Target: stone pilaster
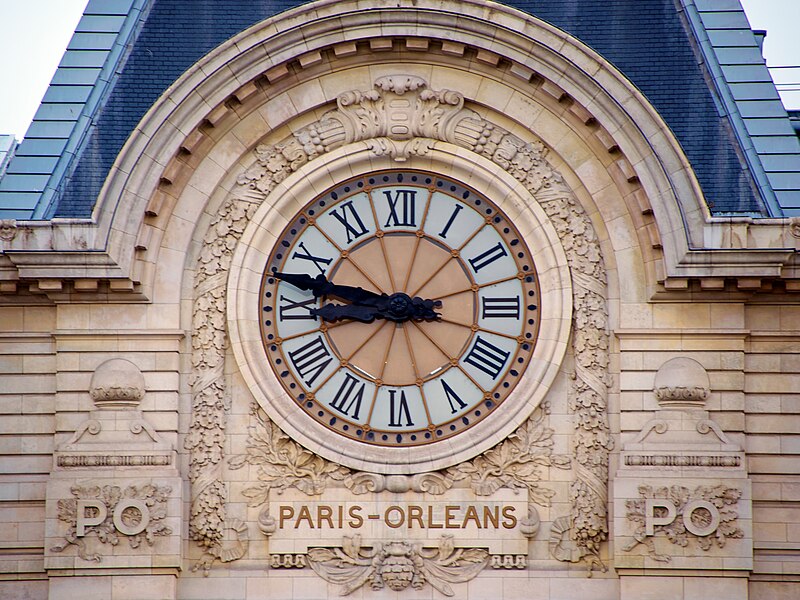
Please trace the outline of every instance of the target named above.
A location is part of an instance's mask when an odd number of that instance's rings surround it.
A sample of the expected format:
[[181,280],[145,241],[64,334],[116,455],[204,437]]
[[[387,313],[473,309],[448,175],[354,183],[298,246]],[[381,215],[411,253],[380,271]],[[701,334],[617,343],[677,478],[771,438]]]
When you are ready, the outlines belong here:
[[85,598],[111,597],[122,588],[135,589],[138,599],[174,597],[176,576],[181,564],[182,487],[176,464],[177,454],[171,444],[165,443],[138,408],[145,391],[143,375],[133,363],[122,359],[111,359],[99,366],[93,375],[89,392],[96,407],[78,428],[70,440],[56,449],[46,497],[45,568],[50,576],[50,597],[70,597],[78,593]]

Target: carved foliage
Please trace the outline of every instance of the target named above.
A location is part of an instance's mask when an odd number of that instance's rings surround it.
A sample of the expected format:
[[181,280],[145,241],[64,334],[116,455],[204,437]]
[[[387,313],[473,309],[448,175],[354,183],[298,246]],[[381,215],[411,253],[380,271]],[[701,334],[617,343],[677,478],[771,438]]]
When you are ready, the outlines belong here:
[[[120,543],[120,534],[113,521],[113,516],[118,503],[124,499],[134,499],[142,501],[149,511],[149,517],[147,525],[141,532],[134,535],[124,535],[132,548],[138,548],[143,541],[150,546],[154,545],[156,537],[171,535],[173,530],[164,523],[167,513],[167,501],[172,490],[169,486],[160,486],[150,484],[141,486],[130,485],[123,489],[118,486],[74,486],[69,489],[74,498],[58,500],[58,519],[68,524],[69,528],[64,537],[64,542],[50,548],[54,552],[62,552],[70,545],[76,545],[80,558],[89,561],[102,562],[102,555],[87,552],[85,541],[76,535],[78,516],[78,500],[99,501],[107,507],[107,516],[99,525],[85,526],[84,535],[95,534],[100,543],[115,546]],[[142,516],[138,511],[122,510],[121,521],[127,525],[136,525]],[[97,510],[90,508],[86,510]]]
[[[707,551],[714,545],[721,548],[725,546],[727,539],[738,539],[744,537],[744,532],[738,525],[738,514],[736,507],[742,494],[740,490],[722,485],[712,486],[699,486],[692,490],[683,486],[657,487],[643,485],[639,487],[640,499],[626,501],[627,519],[637,524],[633,542],[622,549],[629,552],[639,544],[644,544],[653,559],[662,562],[670,562],[670,556],[656,553],[653,537],[657,535],[664,535],[672,544],[687,547],[693,539],[702,550]],[[707,535],[699,536],[688,530],[685,523],[687,516],[684,511],[688,503],[697,500],[707,501],[714,506],[719,514],[719,523],[715,530]],[[666,500],[676,507],[677,516],[667,525],[654,524],[652,535],[648,535],[646,529],[646,503],[648,499],[657,499]],[[691,516],[695,526],[706,527],[711,521],[712,517],[707,510],[693,512]],[[655,518],[662,517],[665,510],[655,506]]]
[[192,485],[192,500],[190,526],[190,536],[201,544],[213,556],[218,555],[224,530],[226,489],[221,477],[226,416],[228,406],[223,377],[225,348],[227,340],[225,326],[225,279],[235,247],[256,205],[241,199],[231,199],[222,206],[207,231],[198,262],[193,315],[192,362],[194,373],[192,384],[192,423],[184,445],[190,452],[189,478]]
[[309,495],[318,495],[323,492],[329,479],[339,481],[347,477],[350,472],[347,468],[330,462],[317,455],[310,452],[289,438],[254,405],[251,411],[256,422],[249,427],[247,454],[230,459],[229,466],[233,469],[238,469],[248,464],[258,467],[258,485],[245,490],[243,494],[250,499],[249,505],[255,507],[268,502],[270,491],[274,489],[279,493],[286,489],[293,487]]
[[474,492],[480,496],[488,496],[504,486],[514,490],[527,489],[530,501],[548,507],[554,491],[540,485],[543,468],[551,466],[568,467],[569,459],[565,457],[554,457],[552,453],[553,439],[553,430],[544,426],[544,421],[547,410],[547,406],[538,408],[526,422],[505,440],[490,450],[470,461],[458,464],[446,470],[446,476],[454,481],[468,479]]
[[374,591],[387,587],[396,592],[409,588],[420,589],[427,583],[446,596],[453,596],[454,592],[448,583],[462,583],[475,578],[488,563],[490,556],[488,550],[480,548],[463,549],[454,547],[452,536],[442,536],[437,548],[425,548],[420,545],[404,541],[377,542],[370,546],[362,546],[360,536],[345,536],[341,548],[310,548],[306,559],[314,571],[325,580],[342,586],[341,595],[347,595],[368,583]]

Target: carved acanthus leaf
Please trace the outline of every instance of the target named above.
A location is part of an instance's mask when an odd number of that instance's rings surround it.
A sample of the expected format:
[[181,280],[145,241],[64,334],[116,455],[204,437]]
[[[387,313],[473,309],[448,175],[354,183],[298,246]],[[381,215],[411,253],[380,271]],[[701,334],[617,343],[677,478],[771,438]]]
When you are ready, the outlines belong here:
[[551,489],[541,486],[542,469],[552,465],[553,430],[544,426],[544,420],[548,409],[546,404],[535,410],[531,417],[519,428],[504,441],[483,454],[471,460],[446,469],[446,476],[455,481],[468,479],[473,490],[478,496],[488,496],[504,486],[514,490],[527,489],[531,501],[543,506],[549,506],[554,493]]
[[330,480],[341,481],[351,473],[349,469],[326,460],[297,444],[268,419],[257,406],[253,405],[251,410],[255,423],[249,427],[247,454],[229,459],[230,469],[238,469],[248,464],[257,467],[259,484],[244,490],[243,494],[250,499],[250,506],[256,507],[268,502],[270,491],[274,490],[278,493],[293,487],[308,495],[320,495]]

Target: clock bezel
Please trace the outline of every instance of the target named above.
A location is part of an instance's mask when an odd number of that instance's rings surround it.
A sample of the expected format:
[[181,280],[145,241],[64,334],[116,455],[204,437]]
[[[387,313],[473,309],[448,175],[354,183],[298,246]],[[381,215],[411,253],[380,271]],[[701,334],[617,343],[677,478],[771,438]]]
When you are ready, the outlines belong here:
[[541,402],[552,384],[567,348],[572,306],[571,284],[566,258],[555,231],[542,209],[525,188],[496,165],[480,157],[467,158],[443,149],[449,145],[440,143],[423,160],[413,157],[401,168],[428,172],[455,180],[489,198],[514,224],[527,245],[539,277],[541,291],[538,338],[531,360],[514,389],[503,402],[502,409],[454,437],[415,447],[372,446],[332,433],[302,411],[269,366],[261,339],[260,286],[264,269],[280,234],[298,212],[326,190],[347,179],[385,170],[397,170],[398,165],[385,156],[377,158],[368,151],[343,148],[318,158],[297,170],[274,188],[253,216],[234,254],[228,284],[228,313],[231,348],[245,382],[255,399],[277,425],[302,445],[327,459],[356,469],[382,473],[416,473],[441,469],[470,458],[498,443],[517,428]]

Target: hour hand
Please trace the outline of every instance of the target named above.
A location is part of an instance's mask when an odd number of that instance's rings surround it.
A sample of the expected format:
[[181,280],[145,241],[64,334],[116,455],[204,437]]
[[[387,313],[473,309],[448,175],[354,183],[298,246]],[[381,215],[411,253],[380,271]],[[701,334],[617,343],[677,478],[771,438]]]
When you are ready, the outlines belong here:
[[376,309],[371,307],[357,304],[337,305],[329,303],[318,309],[312,309],[311,314],[319,317],[326,321],[331,322],[341,319],[348,319],[360,321],[366,323],[371,323],[376,318]]

